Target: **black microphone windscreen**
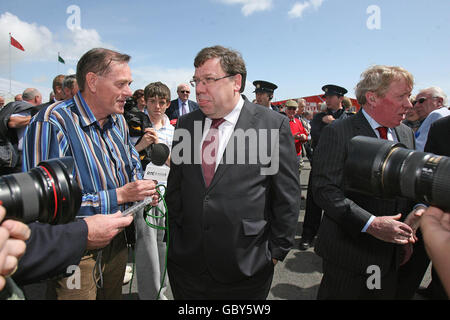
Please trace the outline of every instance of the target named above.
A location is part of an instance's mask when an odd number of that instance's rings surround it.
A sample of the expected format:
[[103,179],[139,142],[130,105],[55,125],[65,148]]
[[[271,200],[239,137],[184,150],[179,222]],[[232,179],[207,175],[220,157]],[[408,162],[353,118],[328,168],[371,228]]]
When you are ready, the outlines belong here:
[[169,147],[166,144],[160,143],[156,144],[152,144],[150,147],[150,154],[151,162],[156,165],[159,166],[163,165],[169,157],[170,151]]

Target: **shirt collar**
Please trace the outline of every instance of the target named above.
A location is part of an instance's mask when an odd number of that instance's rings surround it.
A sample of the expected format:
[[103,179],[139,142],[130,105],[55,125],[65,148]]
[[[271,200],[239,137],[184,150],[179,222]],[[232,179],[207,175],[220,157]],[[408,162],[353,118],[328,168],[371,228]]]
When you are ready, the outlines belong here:
[[[384,127],[381,125],[370,116],[363,108],[362,111],[363,114],[369,123],[369,124],[373,130],[377,130],[375,129],[379,127]],[[388,129],[390,129],[389,127]]]
[[[76,95],[74,97],[75,106],[77,107],[80,117],[80,124],[82,127],[86,127],[96,123],[99,125],[97,120],[92,111],[85,100],[82,96],[80,91],[78,91]],[[108,116],[108,123],[114,122],[115,123],[118,119],[117,115],[115,114],[111,114],[113,115]]]

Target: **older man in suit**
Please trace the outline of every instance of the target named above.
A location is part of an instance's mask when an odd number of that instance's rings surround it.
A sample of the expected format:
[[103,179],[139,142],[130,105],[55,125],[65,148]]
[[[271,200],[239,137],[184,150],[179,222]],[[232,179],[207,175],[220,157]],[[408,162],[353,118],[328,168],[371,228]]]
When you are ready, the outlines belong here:
[[169,218],[169,236],[168,270],[170,282],[175,299],[266,299],[272,280],[275,263],[284,259],[293,244],[299,210],[300,190],[294,141],[289,126],[288,118],[251,103],[242,97],[246,76],[245,63],[238,52],[219,46],[202,49],[195,59],[195,73],[191,83],[195,86],[200,109],[179,118],[175,132],[167,194]]
[[178,99],[172,100],[168,109],[167,107],[166,114],[170,120],[178,119],[182,115],[189,113],[199,108],[197,103],[193,101],[189,100],[190,90],[190,86],[187,84],[180,84],[177,88]]
[[[414,148],[414,138],[412,130],[401,123],[407,111],[412,108],[409,99],[413,85],[413,76],[403,68],[386,66],[374,66],[365,71],[356,88],[356,96],[363,109],[358,114],[325,127],[318,145],[314,153],[313,182],[314,199],[324,210],[324,216],[319,231],[318,241],[315,250],[323,259],[323,277],[318,294],[318,299],[389,299],[394,297],[397,286],[397,270],[408,245],[414,241],[412,228],[400,220],[410,212],[412,203],[404,198],[384,199],[364,195],[348,190],[348,182],[343,170],[348,153],[349,141],[356,136],[365,136],[401,142],[409,148]],[[371,276],[378,277],[376,282],[380,285],[370,285]]]

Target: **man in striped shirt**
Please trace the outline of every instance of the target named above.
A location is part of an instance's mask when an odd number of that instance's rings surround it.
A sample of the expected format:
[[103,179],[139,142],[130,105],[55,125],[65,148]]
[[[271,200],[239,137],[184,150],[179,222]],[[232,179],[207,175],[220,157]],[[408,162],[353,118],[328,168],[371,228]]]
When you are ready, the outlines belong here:
[[[132,203],[151,196],[156,197],[154,181],[142,179],[142,169],[138,153],[130,142],[128,130],[123,114],[125,101],[132,93],[129,86],[132,81],[131,72],[128,64],[130,56],[106,49],[97,48],[86,52],[77,64],[77,80],[80,90],[72,99],[52,105],[38,114],[31,122],[25,135],[23,170],[29,170],[43,160],[67,156],[73,156],[76,166],[76,178],[82,190],[82,204],[77,216],[81,218],[99,214],[112,214],[123,210]],[[67,279],[52,281],[48,289],[49,297],[61,299],[120,299],[124,274],[128,256],[126,244],[125,233],[121,232],[100,252],[87,251],[80,263],[81,289],[67,288]],[[97,280],[100,276],[102,288],[97,290]],[[103,271],[99,275],[98,268]]]

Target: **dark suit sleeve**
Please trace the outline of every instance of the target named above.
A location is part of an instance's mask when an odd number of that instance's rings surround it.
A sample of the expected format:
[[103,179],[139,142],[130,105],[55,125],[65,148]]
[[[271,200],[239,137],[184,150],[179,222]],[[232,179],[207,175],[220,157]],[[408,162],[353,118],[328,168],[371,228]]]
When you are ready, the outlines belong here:
[[372,215],[344,195],[344,167],[347,154],[348,143],[350,138],[350,134],[345,132],[346,127],[334,123],[324,128],[318,145],[314,153],[312,176],[312,184],[315,202],[324,210],[326,215],[341,227],[349,233],[355,236],[359,235],[361,231],[371,216]]
[[31,231],[31,237],[26,242],[27,247],[24,256],[20,259],[17,271],[13,277],[17,284],[24,285],[53,277],[65,273],[68,266],[73,265],[78,265],[86,249],[88,230],[85,220],[79,220],[74,222],[62,225],[49,225],[36,222],[29,224]]
[[[181,201],[181,188],[182,170],[182,166],[173,162],[173,157],[171,157],[170,169],[168,178],[166,194],[166,202],[168,207],[169,223],[169,230],[172,223],[179,222],[181,209],[182,206]],[[173,149],[181,142],[179,138],[177,129],[180,128],[182,122],[182,118],[178,119],[174,133],[174,138],[173,140],[171,154]],[[182,154],[179,155],[182,156]]]
[[299,174],[294,141],[287,118],[283,118],[282,124],[280,129],[279,146],[279,158],[274,160],[279,162],[278,172],[272,176],[271,195],[272,217],[270,217],[270,247],[272,258],[279,260],[283,260],[293,245],[298,221],[298,217],[300,209],[300,191]]
[[428,135],[427,141],[424,148],[424,152],[428,152],[438,154],[443,154],[439,148],[440,134],[438,131],[438,126],[437,128],[434,122],[430,127],[430,129]]
[[176,109],[178,108],[178,101],[176,100],[172,100],[170,105],[168,109],[167,107],[165,114],[169,117],[169,120],[172,120],[178,118]]
[[194,101],[190,100],[188,100],[188,102],[190,106],[190,112],[194,111],[198,109],[199,109],[199,108],[198,104]]

